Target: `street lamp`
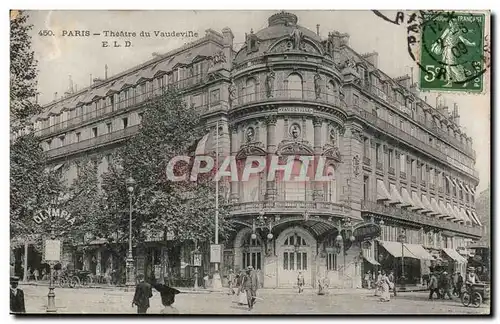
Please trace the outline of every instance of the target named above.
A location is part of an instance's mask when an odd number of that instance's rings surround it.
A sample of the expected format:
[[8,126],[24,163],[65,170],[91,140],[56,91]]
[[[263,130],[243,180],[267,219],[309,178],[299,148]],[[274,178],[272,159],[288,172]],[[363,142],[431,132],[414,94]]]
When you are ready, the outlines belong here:
[[193,252],[193,265],[195,269],[195,275],[194,290],[198,290],[198,267],[202,266],[201,265],[202,253],[200,252],[198,247],[197,246]]
[[130,176],[126,181],[127,190],[129,195],[129,243],[128,254],[126,262],[127,270],[126,286],[131,287],[135,285],[134,263],[132,247],[132,200],[134,189],[134,185],[136,184],[135,180]]
[[404,286],[405,277],[404,272],[404,244],[406,240],[406,233],[405,229],[402,229],[400,235],[398,236],[398,240],[401,244],[401,253],[402,251],[401,258],[401,281],[400,279],[402,290]]
[[[48,298],[48,302],[46,312],[49,313],[53,313],[57,312],[57,309],[55,303],[55,299],[54,274],[54,270],[55,262],[51,260],[50,262],[49,260],[50,270],[49,292],[47,296]],[[54,217],[51,217],[51,240],[55,241],[54,222]]]

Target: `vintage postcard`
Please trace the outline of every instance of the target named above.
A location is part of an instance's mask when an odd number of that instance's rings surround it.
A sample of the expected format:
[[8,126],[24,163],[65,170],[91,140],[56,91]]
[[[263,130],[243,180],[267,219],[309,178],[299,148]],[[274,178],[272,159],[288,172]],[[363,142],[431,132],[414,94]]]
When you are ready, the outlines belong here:
[[406,11],[369,10],[349,11],[78,11],[10,10],[10,309],[12,314],[246,314],[380,314],[490,315],[490,74],[490,11],[410,10]]

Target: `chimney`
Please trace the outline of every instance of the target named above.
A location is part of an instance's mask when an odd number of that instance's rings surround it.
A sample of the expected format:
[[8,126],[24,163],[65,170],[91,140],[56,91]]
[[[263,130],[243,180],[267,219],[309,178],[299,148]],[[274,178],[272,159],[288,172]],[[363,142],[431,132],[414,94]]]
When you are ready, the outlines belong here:
[[317,24],[316,27],[318,37],[319,35],[320,37],[320,24]]
[[105,66],[105,75],[104,79],[107,80],[108,78],[108,67],[106,63]]
[[58,100],[57,99],[58,92],[54,92],[54,101]]
[[460,123],[460,118],[459,113],[458,104],[454,103],[453,114],[453,120],[455,124],[459,125]]
[[229,72],[232,68],[233,57],[234,35],[229,27],[226,27],[222,29],[223,41],[224,46],[223,48],[223,52],[226,59],[226,60],[223,64],[224,68],[228,70]]

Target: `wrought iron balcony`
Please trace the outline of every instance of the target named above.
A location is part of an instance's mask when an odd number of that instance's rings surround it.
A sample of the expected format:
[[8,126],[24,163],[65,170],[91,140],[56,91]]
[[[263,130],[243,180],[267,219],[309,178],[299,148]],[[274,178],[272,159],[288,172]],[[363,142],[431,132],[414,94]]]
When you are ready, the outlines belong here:
[[281,213],[279,212],[288,213],[292,212],[299,213],[304,213],[304,211],[310,211],[314,210],[315,213],[336,214],[342,215],[351,209],[348,206],[338,203],[322,201],[255,201],[251,202],[236,203],[232,204],[230,209],[232,215],[249,214],[255,214],[265,210],[270,212]]
[[269,92],[265,91],[248,93],[239,96],[233,101],[232,107],[236,108],[247,105],[256,104],[263,102],[292,101],[310,101],[310,102],[326,104],[332,106],[341,107],[341,102],[337,92],[325,92],[325,91],[318,93],[313,90],[300,90],[299,86],[297,89],[282,89],[274,90]]
[[481,236],[481,228],[476,226],[454,223],[453,222],[431,216],[424,215],[408,210],[391,206],[387,206],[370,201],[363,200],[361,203],[361,208],[363,212],[366,212],[390,217],[411,222],[418,224],[431,226],[443,229],[467,234],[479,237]]
[[121,141],[137,133],[139,129],[139,125],[134,125],[121,130],[99,136],[78,142],[52,149],[46,152],[48,158],[53,159],[59,157],[64,156],[78,152],[96,148],[113,143]]

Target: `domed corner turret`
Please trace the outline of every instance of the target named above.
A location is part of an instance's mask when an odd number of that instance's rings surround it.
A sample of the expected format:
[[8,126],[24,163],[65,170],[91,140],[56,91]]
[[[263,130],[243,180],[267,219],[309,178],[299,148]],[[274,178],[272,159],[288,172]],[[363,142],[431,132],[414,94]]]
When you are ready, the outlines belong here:
[[280,12],[276,14],[275,14],[268,18],[268,26],[283,25],[287,26],[292,25],[297,25],[298,19],[298,17],[294,14],[283,11]]

